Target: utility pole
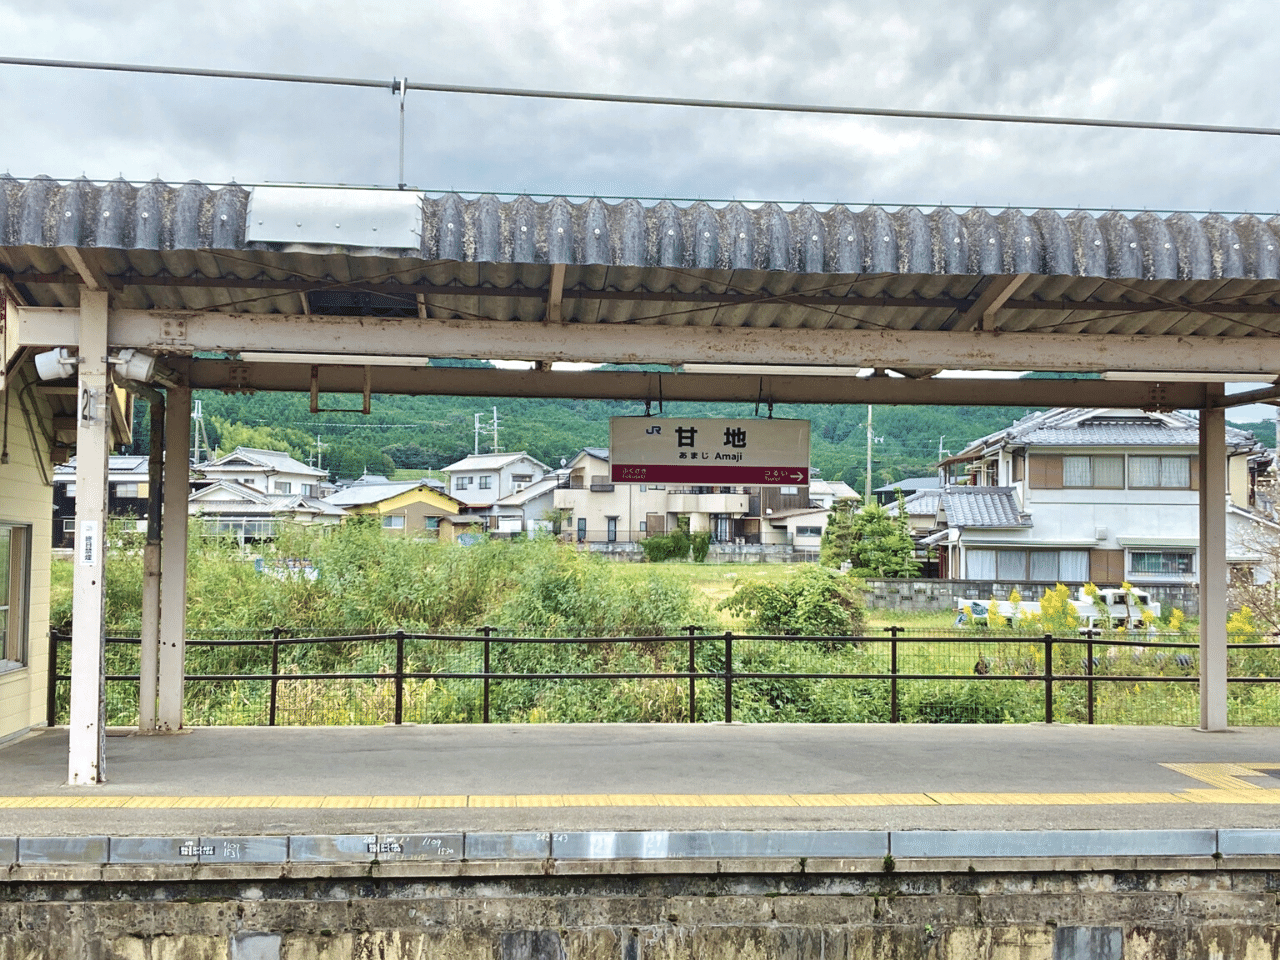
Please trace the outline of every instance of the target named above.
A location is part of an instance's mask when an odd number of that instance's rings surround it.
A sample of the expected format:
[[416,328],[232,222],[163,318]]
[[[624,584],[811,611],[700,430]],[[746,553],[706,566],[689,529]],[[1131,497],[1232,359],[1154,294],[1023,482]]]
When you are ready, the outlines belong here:
[[479,452],[479,439],[481,428],[480,417],[481,419],[481,414],[477,413],[474,416],[474,446],[473,455],[478,456]]
[[867,410],[866,459],[866,473],[864,506],[871,504],[872,486],[872,446],[873,438],[872,419],[873,409],[872,405],[868,405]]
[[495,455],[500,452],[499,439],[498,441],[499,425],[498,409],[495,405],[492,409],[492,434],[493,438],[492,445],[492,451]]

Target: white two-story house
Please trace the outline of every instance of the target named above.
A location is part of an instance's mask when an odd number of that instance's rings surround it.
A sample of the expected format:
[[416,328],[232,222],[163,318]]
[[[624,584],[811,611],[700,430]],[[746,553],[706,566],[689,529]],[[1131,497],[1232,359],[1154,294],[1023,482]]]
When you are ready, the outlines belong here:
[[[925,539],[939,550],[942,576],[954,579],[1108,585],[1124,582],[1147,585],[1196,583],[1199,574],[1198,537],[1198,424],[1188,415],[1136,410],[1060,408],[1027,416],[1006,429],[977,440],[943,463],[944,488],[927,494],[937,502],[934,534]],[[1228,426],[1227,433],[1229,540],[1240,543],[1240,524],[1250,525],[1256,475],[1270,465],[1270,453],[1249,434]]]
[[524,452],[470,455],[441,469],[448,476],[448,494],[466,506],[468,512],[485,514],[500,500],[521,492],[544,477],[552,469]]

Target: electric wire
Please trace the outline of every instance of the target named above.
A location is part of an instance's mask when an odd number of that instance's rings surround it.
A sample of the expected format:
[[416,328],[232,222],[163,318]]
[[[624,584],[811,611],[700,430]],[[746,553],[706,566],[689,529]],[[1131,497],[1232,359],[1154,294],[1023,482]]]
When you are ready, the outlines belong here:
[[385,80],[152,65],[11,57],[0,57],[1,65],[207,78],[387,89],[395,93],[405,90],[446,94],[710,109],[925,120],[1042,125],[1259,136],[1280,136],[1280,128],[1231,125],[953,111],[933,111],[891,108],[712,99],[417,82],[400,79]]

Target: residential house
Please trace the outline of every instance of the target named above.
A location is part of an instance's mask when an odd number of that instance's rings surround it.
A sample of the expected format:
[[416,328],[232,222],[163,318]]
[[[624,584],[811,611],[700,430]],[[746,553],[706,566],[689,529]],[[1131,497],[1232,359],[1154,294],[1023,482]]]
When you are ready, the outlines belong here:
[[909,497],[915,493],[922,491],[937,491],[941,486],[941,479],[937,476],[930,477],[905,478],[874,489],[872,492],[877,502],[885,506],[896,502],[899,490],[904,497]]
[[[568,464],[556,487],[554,505],[566,517],[563,536],[586,545],[635,544],[649,536],[670,532],[685,520],[691,533],[708,532],[718,552],[733,548],[792,547],[798,526],[802,526],[801,547],[812,538],[812,527],[825,528],[825,510],[813,508],[807,486],[757,486],[612,483],[608,448],[586,447]],[[804,516],[809,519],[804,524],[792,518]]]
[[336,524],[346,516],[346,511],[319,498],[298,493],[267,493],[255,485],[228,479],[220,479],[209,483],[199,483],[188,499],[188,512],[203,524],[204,534],[211,536],[233,536],[242,543],[272,539],[278,534],[281,523],[309,524]]
[[454,540],[457,534],[476,523],[476,518],[463,515],[463,503],[442,490],[440,482],[427,478],[394,482],[383,476],[366,475],[357,481],[325,498],[324,502],[351,515],[375,515],[380,517],[382,526],[387,531],[412,535],[436,536],[443,540]]
[[491,531],[500,537],[531,536],[541,532],[551,532],[557,528],[554,495],[562,477],[568,471],[554,471],[497,501],[490,508],[491,514],[488,518]]
[[[111,455],[108,460],[108,515],[133,523],[137,530],[145,530],[150,489],[148,456]],[[75,541],[75,519],[76,477],[75,458],[71,457],[68,461],[53,468],[53,516],[52,545],[54,549],[72,549]]]
[[836,501],[845,499],[860,500],[861,496],[843,481],[831,481],[811,477],[808,489],[808,497],[811,505],[829,510]]
[[500,500],[522,491],[548,473],[552,469],[521,450],[520,452],[470,455],[442,469],[449,479],[448,490],[451,496],[474,512],[491,513],[488,509]]
[[327,471],[304,464],[284,452],[243,447],[237,447],[233,452],[197,465],[196,471],[209,481],[225,480],[237,482],[255,488],[266,494],[301,495],[307,497],[319,497],[324,495],[321,485],[328,479]]
[[[1198,425],[1187,415],[1136,410],[1059,408],[1028,416],[1004,430],[977,440],[941,464],[949,482],[939,495],[934,534],[925,539],[939,548],[943,577],[990,581],[1114,585],[1127,581],[1139,585],[1190,584],[1199,577],[1198,536]],[[1270,465],[1271,456],[1250,434],[1228,427],[1226,434],[1231,525],[1246,524],[1254,509],[1254,484],[1258,473]]]

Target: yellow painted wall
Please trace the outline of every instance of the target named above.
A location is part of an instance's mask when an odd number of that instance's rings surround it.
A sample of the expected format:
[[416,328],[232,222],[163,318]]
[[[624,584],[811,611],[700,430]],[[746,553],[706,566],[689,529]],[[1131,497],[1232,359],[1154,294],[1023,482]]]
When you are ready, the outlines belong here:
[[[36,400],[32,390],[19,395],[28,382],[36,377],[30,363],[8,380],[8,464],[0,464],[0,521],[30,525],[31,536],[26,666],[0,673],[0,741],[32,727],[44,725],[47,682],[49,596],[51,545],[52,489],[44,479],[52,470],[42,439],[40,449],[33,449],[31,435],[23,414],[23,405],[35,416]],[[0,417],[4,416],[4,393],[0,390]]]

